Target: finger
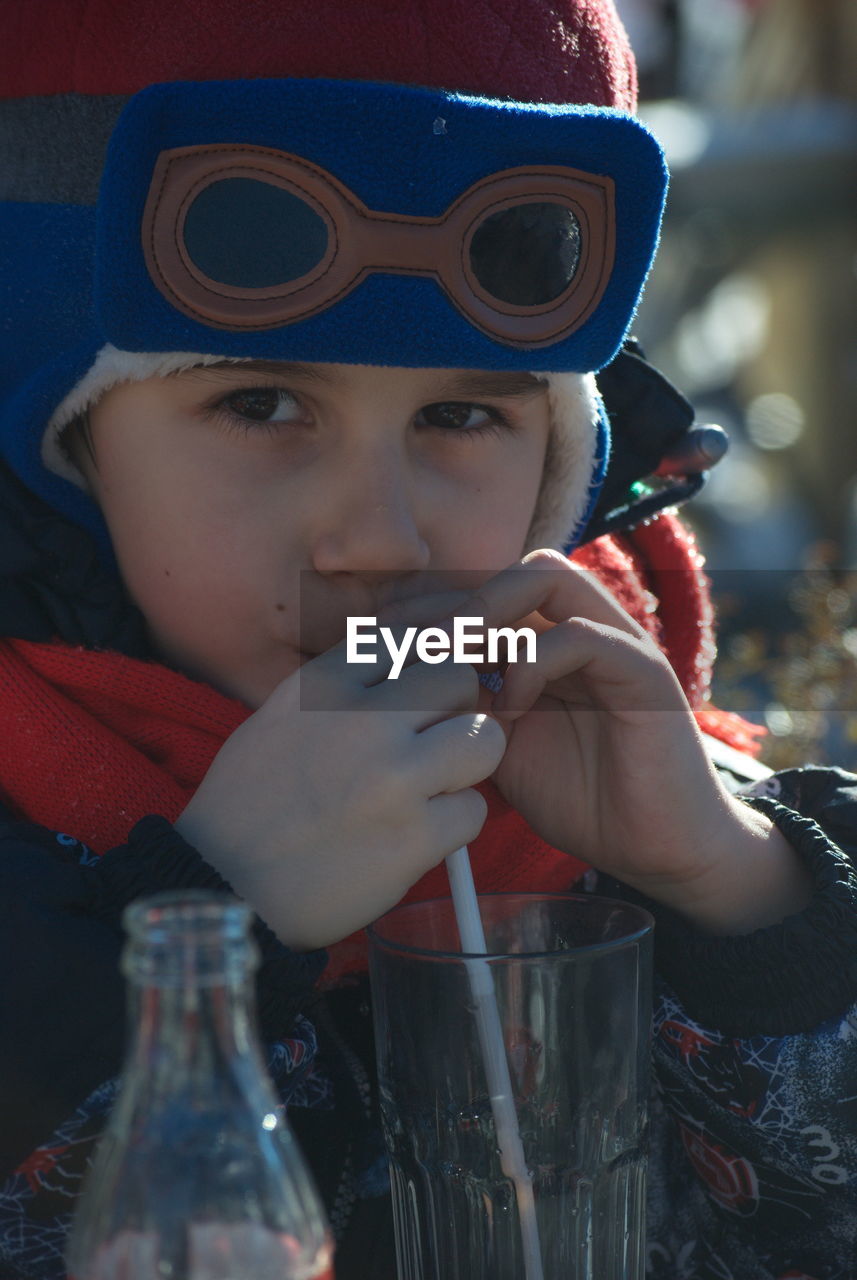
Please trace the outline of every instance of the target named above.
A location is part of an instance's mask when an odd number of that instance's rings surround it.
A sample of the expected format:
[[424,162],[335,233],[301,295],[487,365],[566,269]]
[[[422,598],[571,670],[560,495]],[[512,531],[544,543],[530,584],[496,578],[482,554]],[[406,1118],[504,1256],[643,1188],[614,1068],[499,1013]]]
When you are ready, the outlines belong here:
[[464,587],[433,592],[405,599],[390,602],[377,611],[377,623],[395,627],[412,625],[428,626],[447,616],[466,601],[472,593],[472,587]]
[[[482,584],[465,603],[453,609],[453,617],[472,616],[482,618],[485,627],[509,626],[515,621],[533,625],[528,615],[540,615],[554,624],[574,616],[582,616],[641,638],[647,634],[621,607],[605,587],[592,575],[570,562],[558,552],[539,550],[503,570]],[[534,630],[544,630],[535,620]]]
[[447,657],[442,664],[415,663],[405,669],[397,680],[388,679],[374,686],[369,695],[372,706],[384,711],[399,711],[410,714],[409,722],[416,731],[421,731],[442,720],[476,710],[479,702],[480,685],[474,668],[467,663],[455,663]]
[[[437,626],[470,598],[472,587],[433,592],[389,603],[381,608],[372,620],[355,626],[351,644],[348,636],[300,668],[313,706],[319,705],[319,698],[333,706],[348,690],[355,692],[361,688],[371,688],[422,661],[419,645],[420,633],[429,627]],[[452,638],[445,638],[444,642],[451,650]]]
[[633,713],[672,710],[684,705],[684,697],[676,677],[666,658],[648,636],[641,638],[588,619],[574,618],[556,626],[537,640],[537,662],[511,664],[505,675],[503,687],[494,697],[491,713],[505,720],[512,720],[526,713],[543,694],[565,701],[587,703],[615,713]]
[[430,847],[441,850],[441,857],[445,857],[463,846],[473,842],[479,834],[487,817],[488,806],[483,796],[476,790],[469,788],[450,794],[440,794],[429,800],[427,807],[427,822]]
[[371,688],[390,678],[398,679],[403,670],[421,660],[416,644],[420,629],[416,624],[387,626],[374,619],[355,625],[350,635],[300,668],[302,691],[310,696],[314,706],[318,698],[326,701],[357,694],[360,690]]
[[[427,628],[437,627],[441,620],[463,604],[471,592],[463,588],[434,592],[389,603],[380,610],[377,617],[379,655],[377,669],[363,683],[369,688],[394,675],[398,675],[424,661],[421,635]],[[435,652],[441,645],[451,649],[451,641],[441,635],[440,628],[435,636]]]
[[419,752],[416,763],[420,773],[421,785],[428,796],[455,792],[483,781],[493,773],[502,759],[506,745],[506,737],[500,725],[490,716],[480,713],[471,713],[439,722],[418,735]]
[[362,682],[365,687],[373,687],[386,680],[397,680],[411,668],[421,663],[431,666],[437,666],[449,661],[476,671],[492,671],[505,664],[503,641],[496,652],[482,641],[483,631],[478,625],[467,626],[461,643],[462,655],[459,659],[454,628],[437,622],[426,627],[411,624],[407,626],[393,626],[379,625],[377,635],[367,635],[367,645],[373,659],[365,663]]
[[365,694],[382,698],[380,706],[388,710],[419,713],[410,722],[415,729],[423,728],[440,718],[475,708],[478,696],[476,668],[468,662],[455,663],[451,657],[452,641],[442,628],[438,628],[435,645],[431,652],[442,659],[439,663],[431,660],[420,636],[420,628],[411,624],[407,627],[382,627],[376,634],[366,630],[358,655],[346,640],[301,667],[299,671],[301,709],[306,710],[329,710],[363,706]]

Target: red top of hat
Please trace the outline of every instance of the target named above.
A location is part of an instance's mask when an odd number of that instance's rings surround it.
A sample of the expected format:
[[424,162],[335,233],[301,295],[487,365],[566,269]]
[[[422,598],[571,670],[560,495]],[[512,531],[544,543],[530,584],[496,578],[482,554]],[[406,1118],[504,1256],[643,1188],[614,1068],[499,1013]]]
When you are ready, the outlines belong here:
[[31,0],[6,8],[0,64],[0,98],[75,92],[85,94],[130,94],[158,81],[294,76],[389,81],[525,101],[585,103],[634,111],[636,100],[636,71],[632,52],[611,0],[375,0],[242,0],[186,0],[170,6],[160,0]]

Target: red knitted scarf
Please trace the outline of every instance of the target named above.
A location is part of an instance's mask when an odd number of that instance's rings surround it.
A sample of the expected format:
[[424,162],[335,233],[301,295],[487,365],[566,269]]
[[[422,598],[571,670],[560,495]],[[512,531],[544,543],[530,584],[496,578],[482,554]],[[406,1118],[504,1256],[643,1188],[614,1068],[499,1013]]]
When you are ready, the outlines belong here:
[[[0,740],[0,777],[5,798],[15,814],[77,837],[99,854],[124,842],[136,820],[154,812],[174,821],[190,798],[223,742],[250,713],[243,705],[162,666],[116,654],[10,639],[0,642],[0,704],[4,724]],[[600,576],[628,609],[663,643],[693,704],[698,703],[707,686],[712,652],[709,600],[690,539],[677,521],[662,518],[631,543],[606,538],[579,553],[577,559]],[[579,876],[584,865],[547,846],[488,782],[480,787],[490,807],[487,822],[470,851],[479,891],[569,888]],[[752,741],[742,721],[703,709],[697,714],[709,731],[745,750]],[[334,947],[329,977],[360,965],[364,952],[361,934]],[[410,900],[447,894],[448,890],[443,866],[426,874],[408,894]],[[655,550],[662,567],[656,572],[642,570],[641,556],[651,564]],[[648,589],[658,589],[659,611]]]

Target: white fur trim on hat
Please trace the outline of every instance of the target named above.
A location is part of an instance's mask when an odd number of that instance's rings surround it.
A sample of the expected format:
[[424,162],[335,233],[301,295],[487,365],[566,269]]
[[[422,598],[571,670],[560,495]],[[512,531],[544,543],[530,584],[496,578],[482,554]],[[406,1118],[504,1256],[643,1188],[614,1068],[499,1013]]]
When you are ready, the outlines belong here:
[[[587,509],[592,478],[597,465],[598,431],[600,400],[594,374],[564,373],[534,374],[547,384],[551,424],[543,476],[534,516],[527,536],[525,552],[543,547],[564,548]],[[59,444],[60,433],[69,423],[93,405],[109,389],[120,384],[141,381],[195,367],[249,359],[188,352],[127,352],[108,344],[99,351],[90,369],[58,406],[47,425],[40,452],[46,469],[85,489],[83,477]]]
[[545,547],[563,550],[576,530],[588,507],[593,476],[600,460],[597,456],[601,401],[594,374],[564,373],[538,374],[548,385],[551,426],[541,486],[532,522],[526,539],[525,552]]
[[61,402],[51,417],[42,440],[41,455],[45,468],[81,488],[86,487],[82,476],[59,444],[59,435],[69,423],[88,409],[108,390],[120,384],[143,381],[151,377],[162,376],[195,367],[229,361],[240,362],[247,358],[187,352],[127,352],[107,343],[98,353],[90,369]]

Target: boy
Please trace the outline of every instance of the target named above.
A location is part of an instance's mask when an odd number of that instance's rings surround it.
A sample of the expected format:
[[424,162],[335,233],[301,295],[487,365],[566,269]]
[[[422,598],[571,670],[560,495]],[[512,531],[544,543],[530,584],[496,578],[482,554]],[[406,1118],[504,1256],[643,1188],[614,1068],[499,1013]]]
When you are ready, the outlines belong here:
[[[696,719],[728,739],[728,722],[690,707],[705,691],[708,627],[693,547],[669,514],[645,530],[567,552],[617,520],[626,488],[695,440],[680,423],[634,469],[628,440],[643,429],[628,389],[645,388],[666,415],[676,403],[632,349],[616,360],[654,245],[665,179],[656,145],[633,119],[633,64],[611,6],[584,2],[522,18],[514,57],[489,22],[470,46],[457,9],[425,11],[427,57],[414,60],[414,41],[373,38],[346,13],[269,14],[264,37],[224,28],[215,8],[191,44],[155,24],[139,64],[105,66],[99,49],[122,51],[124,14],[106,10],[79,27],[73,63],[9,55],[10,127],[16,138],[7,220],[11,360],[1,426],[8,530],[3,625],[5,955],[37,956],[4,1007],[4,1232],[8,1274],[61,1276],[62,1237],[85,1155],[109,1105],[122,1037],[117,916],[139,893],[182,885],[232,886],[268,924],[260,1011],[278,1080],[325,1195],[339,1242],[338,1276],[392,1274],[386,1197],[376,1183],[377,1126],[360,1102],[359,1079],[370,1062],[359,930],[406,895],[443,891],[442,857],[470,843],[479,888],[569,888],[592,866],[616,892],[646,894],[658,916],[662,947],[657,1059],[664,1100],[652,1152],[651,1274],[846,1277],[855,1233],[853,1125],[855,880],[847,855],[852,778],[817,771],[771,780],[752,806],[732,795],[711,764]],[[346,619],[374,615],[394,628],[450,623],[452,614],[539,630],[537,662],[510,664],[496,693],[466,664],[413,662],[392,682],[386,665],[347,662]],[[606,475],[609,426],[594,371],[604,368],[619,444]],[[802,1062],[823,1063],[831,1081],[824,1098],[806,1092]],[[45,3],[19,22],[50,26],[69,10]],[[96,204],[98,149],[120,108]],[[664,587],[657,619],[649,589]]]

